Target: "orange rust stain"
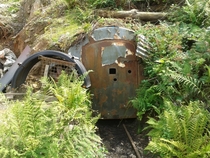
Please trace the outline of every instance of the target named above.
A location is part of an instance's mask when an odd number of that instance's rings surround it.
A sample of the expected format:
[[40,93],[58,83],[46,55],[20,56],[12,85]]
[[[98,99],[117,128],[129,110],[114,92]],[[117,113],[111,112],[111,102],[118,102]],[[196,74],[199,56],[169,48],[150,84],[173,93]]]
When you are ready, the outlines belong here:
[[107,101],[108,97],[104,95],[100,96],[100,98],[99,105],[103,105],[103,103],[105,103]]

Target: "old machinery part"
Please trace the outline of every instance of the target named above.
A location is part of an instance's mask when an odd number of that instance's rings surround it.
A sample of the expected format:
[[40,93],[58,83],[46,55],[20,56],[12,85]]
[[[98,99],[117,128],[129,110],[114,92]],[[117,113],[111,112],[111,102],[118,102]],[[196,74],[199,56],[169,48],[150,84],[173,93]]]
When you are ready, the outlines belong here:
[[[81,75],[86,74],[86,69],[80,61],[73,58],[69,55],[59,51],[50,50],[46,50],[34,54],[27,58],[19,67],[14,75],[13,80],[12,78],[11,86],[12,88],[16,88],[18,87],[25,82],[27,75],[28,77],[29,72],[34,65],[40,61],[39,57],[41,56],[58,59],[63,59],[61,60],[68,61],[74,63],[75,63],[75,68],[80,76]],[[89,88],[91,85],[89,76],[87,75],[84,80],[84,87]]]
[[70,47],[70,48],[68,51],[68,53],[76,58],[81,60],[82,51],[82,47],[87,44],[91,42],[91,41],[95,41],[110,40],[118,39],[130,41],[134,41],[137,43],[136,52],[136,56],[137,56],[144,59],[148,59],[150,56],[149,51],[150,47],[149,43],[144,35],[140,34],[136,35],[134,31],[126,28],[114,26],[105,26],[107,27],[103,27],[93,30],[91,36],[85,36],[76,44]]
[[92,33],[88,34],[81,39],[78,43],[73,45],[69,48],[68,53],[75,58],[80,60],[87,70],[93,70],[89,75],[90,75],[91,84],[90,91],[93,95],[92,100],[92,107],[95,112],[100,114],[102,119],[111,119],[132,118],[136,118],[136,109],[134,109],[129,101],[131,97],[132,99],[136,94],[136,90],[139,86],[139,84],[143,78],[143,66],[140,61],[143,57],[147,57],[147,52],[144,46],[144,36],[138,36],[139,40],[138,41],[142,43],[137,44],[137,39],[136,35],[134,31],[126,28],[114,26],[109,26],[105,27],[98,28],[92,31]]
[[39,58],[41,62],[41,66],[40,70],[41,72],[41,76],[45,76],[53,78],[56,81],[58,81],[58,78],[62,72],[63,70],[66,74],[70,74],[75,71],[75,63],[71,62],[58,59],[51,58],[47,57],[40,56],[37,58]]

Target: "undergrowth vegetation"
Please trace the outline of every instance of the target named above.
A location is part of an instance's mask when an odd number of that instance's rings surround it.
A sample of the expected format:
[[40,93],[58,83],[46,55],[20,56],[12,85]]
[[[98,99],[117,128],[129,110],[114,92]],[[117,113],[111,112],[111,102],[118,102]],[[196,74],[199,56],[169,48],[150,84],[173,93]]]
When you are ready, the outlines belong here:
[[172,102],[164,101],[165,108],[164,112],[159,114],[159,119],[158,121],[151,117],[147,123],[150,125],[146,128],[152,128],[152,130],[147,134],[152,137],[152,139],[146,149],[151,151],[162,157],[169,158],[173,157],[182,158],[197,158],[199,157],[206,158],[210,156],[210,136],[209,138],[210,130],[210,113],[201,107],[203,103],[197,101],[191,102],[186,106],[180,106],[182,107],[175,106]]
[[150,129],[149,136],[151,140],[146,148],[157,156],[164,157],[193,158],[202,157],[206,158],[210,156],[210,128],[209,124],[210,108],[209,102],[210,96],[210,48],[209,11],[210,0],[201,1],[195,0],[186,0],[185,5],[177,10],[171,12],[167,21],[163,21],[158,25],[154,25],[149,23],[142,26],[136,34],[142,34],[147,37],[150,48],[148,51],[150,55],[148,59],[144,60],[144,68],[145,79],[141,82],[136,98],[132,100],[133,105],[138,111],[138,116],[140,120],[144,115],[149,115],[148,126],[146,129]]
[[[104,149],[102,145],[100,137],[95,133],[96,129],[95,124],[99,117],[92,117],[91,104],[87,90],[82,87],[83,82],[81,79],[75,78],[75,75],[67,75],[63,73],[59,78],[58,82],[55,82],[46,78],[42,80],[43,87],[41,91],[34,93],[29,87],[26,95],[22,101],[9,101],[1,94],[1,106],[4,105],[5,110],[1,111],[0,120],[0,157],[5,158],[17,157],[22,158],[32,157],[37,158],[44,157],[48,158],[51,157],[55,158],[68,157],[103,157]],[[54,101],[45,101],[50,98],[55,97]]]
[[208,91],[210,74],[209,73],[209,58],[210,60],[209,49],[210,40],[209,38],[210,32],[203,28],[189,24],[181,23],[176,23],[172,25],[165,23],[161,23],[160,25],[156,26],[149,24],[143,26],[139,32],[147,37],[150,43],[150,58],[147,60],[145,60],[145,75],[147,78],[141,84],[141,88],[137,92],[137,98],[133,100],[134,106],[139,109],[139,116],[144,112],[148,110],[153,109],[154,106],[160,108],[163,104],[163,98],[167,98],[171,100],[174,104],[178,105],[187,104],[191,101],[198,100],[202,100],[206,106],[209,106],[209,89]]

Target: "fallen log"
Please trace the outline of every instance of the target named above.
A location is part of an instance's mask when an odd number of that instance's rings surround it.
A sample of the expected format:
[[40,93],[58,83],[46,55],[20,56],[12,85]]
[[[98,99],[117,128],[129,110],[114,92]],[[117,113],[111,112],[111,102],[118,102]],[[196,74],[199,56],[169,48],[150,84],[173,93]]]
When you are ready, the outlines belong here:
[[137,19],[137,18],[144,21],[150,21],[161,20],[166,19],[167,15],[167,13],[161,12],[139,12],[138,10],[134,9],[133,9],[129,11],[117,11],[101,10],[96,10],[95,13],[99,16],[106,18],[124,18],[128,17],[132,18]]

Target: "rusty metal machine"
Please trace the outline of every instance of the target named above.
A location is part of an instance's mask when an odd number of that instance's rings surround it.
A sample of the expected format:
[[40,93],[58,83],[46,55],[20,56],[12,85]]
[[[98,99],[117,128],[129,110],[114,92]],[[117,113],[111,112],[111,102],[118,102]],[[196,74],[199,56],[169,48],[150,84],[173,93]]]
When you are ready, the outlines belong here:
[[[131,98],[135,97],[137,87],[138,89],[139,84],[143,78],[143,73],[142,58],[148,57],[147,52],[144,48],[145,42],[143,36],[134,34],[134,31],[125,28],[114,26],[109,26],[107,27],[102,27],[94,30],[91,34],[87,35],[74,45],[70,47],[67,54],[61,52],[48,50],[36,53],[25,60],[15,73],[11,84],[13,88],[20,86],[25,80],[31,68],[41,59],[58,58],[61,60],[65,61],[63,67],[68,66],[68,62],[71,62],[70,67],[73,65],[79,74],[83,74],[88,71],[92,70],[85,79],[84,84],[89,89],[91,94],[93,94],[92,101],[92,108],[100,114],[102,119],[111,119],[132,118],[136,118],[136,111],[129,102]],[[60,66],[62,66],[62,62],[60,62]]]
[[94,70],[89,74],[91,83],[90,92],[94,95],[93,100],[93,109],[97,110],[101,113],[101,117],[106,119],[121,118],[132,118],[136,117],[136,111],[129,102],[130,99],[135,96],[136,89],[138,88],[139,84],[143,77],[143,68],[141,62],[140,54],[136,54],[137,46],[136,37],[133,31],[124,28],[118,27],[103,27],[97,29],[93,31],[91,35],[84,38],[81,42],[74,46],[69,49],[69,54],[83,63],[84,67],[88,70]]

